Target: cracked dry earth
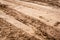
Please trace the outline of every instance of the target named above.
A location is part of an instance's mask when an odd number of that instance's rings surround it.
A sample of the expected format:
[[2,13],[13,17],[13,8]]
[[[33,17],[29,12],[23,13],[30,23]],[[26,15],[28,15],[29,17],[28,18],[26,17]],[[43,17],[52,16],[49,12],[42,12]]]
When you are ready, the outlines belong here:
[[0,40],[60,40],[60,0],[0,0]]

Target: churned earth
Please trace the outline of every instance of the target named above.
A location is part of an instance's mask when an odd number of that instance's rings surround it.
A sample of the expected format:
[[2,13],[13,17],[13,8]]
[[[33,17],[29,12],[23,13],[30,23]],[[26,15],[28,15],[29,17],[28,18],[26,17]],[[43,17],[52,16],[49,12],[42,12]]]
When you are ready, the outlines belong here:
[[59,3],[60,0],[0,0],[0,40],[60,40],[60,1]]

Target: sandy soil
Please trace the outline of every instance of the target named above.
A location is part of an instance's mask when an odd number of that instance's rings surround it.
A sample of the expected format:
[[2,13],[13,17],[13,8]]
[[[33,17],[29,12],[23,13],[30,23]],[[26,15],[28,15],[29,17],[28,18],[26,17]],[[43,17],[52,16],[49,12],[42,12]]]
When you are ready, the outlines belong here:
[[[39,1],[35,0],[24,0],[26,1],[22,0],[0,0],[0,40],[60,40],[60,7],[58,6],[60,6],[58,1],[60,0],[55,1],[57,0],[53,1],[55,0],[51,1],[48,1],[40,0],[42,1],[38,0]],[[51,2],[51,5],[50,3]],[[55,3],[57,4],[54,4]]]

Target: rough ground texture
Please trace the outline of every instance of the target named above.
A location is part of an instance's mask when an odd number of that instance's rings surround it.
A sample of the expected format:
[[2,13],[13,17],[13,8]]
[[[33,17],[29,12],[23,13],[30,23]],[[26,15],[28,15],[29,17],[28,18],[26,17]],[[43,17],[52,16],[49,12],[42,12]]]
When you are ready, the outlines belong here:
[[60,40],[60,1],[59,3],[60,0],[0,0],[0,40]]

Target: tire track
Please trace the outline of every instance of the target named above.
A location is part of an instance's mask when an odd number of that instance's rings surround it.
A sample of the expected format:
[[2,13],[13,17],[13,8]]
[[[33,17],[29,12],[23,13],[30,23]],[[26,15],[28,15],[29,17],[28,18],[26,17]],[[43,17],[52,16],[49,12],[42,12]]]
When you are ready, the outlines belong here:
[[[6,15],[10,15],[10,16],[13,16],[15,19],[27,25],[31,25],[37,28],[39,30],[37,33],[39,32],[39,31],[42,32],[42,34],[44,39],[44,34],[47,40],[56,40],[52,38],[56,38],[56,39],[59,39],[60,36],[60,32],[56,30],[56,29],[51,26],[45,24],[42,22],[40,20],[36,19],[37,18],[29,17],[28,15],[26,15],[24,13],[21,13],[15,10],[8,7],[6,9],[5,8],[3,8],[3,12],[5,12],[6,13]],[[40,36],[41,33],[39,35]],[[37,34],[38,35],[38,34]],[[46,36],[47,36],[47,37]]]
[[[23,16],[23,15],[19,15],[20,12],[19,13],[17,12],[16,13],[14,11],[12,11],[13,9],[12,10],[7,10],[10,11],[8,13],[3,13],[7,15],[10,15],[10,16],[17,16],[18,17],[18,15],[20,16]],[[5,10],[5,8],[3,8],[4,10],[1,11],[7,12],[7,11],[4,11]],[[41,37],[39,38],[38,36],[34,35],[40,39]],[[9,13],[10,12],[12,11],[12,13]],[[7,8],[7,7],[6,7]],[[11,8],[10,8],[11,9]],[[18,14],[18,15],[17,14]],[[42,40],[42,39],[41,40]]]
[[[33,40],[34,39],[34,40],[40,40],[34,37],[34,36],[32,36],[30,37],[31,36],[19,28],[16,28],[14,25],[11,24],[6,21],[3,18],[0,18],[0,29],[1,29],[1,32],[0,35],[2,36],[0,38],[5,38],[5,40]],[[6,37],[6,38],[5,38]]]
[[[57,31],[52,27],[51,26],[45,24],[39,20],[35,19],[26,15],[20,13],[21,13],[13,10],[13,9],[10,8],[4,9],[4,11],[6,14],[15,17],[15,19],[27,25],[29,25],[29,24],[37,28],[37,29],[40,30],[40,33],[42,31],[42,33],[47,33],[46,37],[48,35],[51,35],[51,37],[53,36],[53,37],[55,37],[56,39],[57,35],[60,36],[57,34]],[[54,40],[52,38],[50,38],[51,40]],[[53,32],[52,34],[51,32]],[[49,39],[49,37],[47,37]],[[39,25],[37,26],[37,25]],[[27,21],[28,20],[28,21]],[[31,21],[31,22],[30,21]],[[60,32],[59,33],[60,33]],[[55,33],[55,34],[54,33]]]
[[[9,2],[17,5],[15,8],[16,10],[21,11],[24,13],[25,12],[29,15],[28,13],[30,13],[35,16],[42,21],[52,26],[54,26],[57,21],[59,22],[60,21],[59,17],[60,19],[59,15],[60,11],[56,11],[60,9],[53,8],[46,6],[44,6],[32,3],[22,1],[16,0],[18,1],[14,0],[15,1],[9,0],[10,1],[6,0],[4,1]],[[38,17],[40,17],[41,16],[45,18],[45,20]],[[45,21],[49,21],[50,22],[45,22]],[[44,13],[43,11],[44,9]],[[35,14],[36,12],[36,16]],[[37,14],[38,12],[38,16]],[[20,6],[19,7],[19,5],[20,5]],[[17,8],[17,6],[18,6],[18,7]],[[21,8],[21,6],[22,6],[22,7]],[[53,20],[53,18],[54,18],[54,19]],[[56,19],[55,20],[55,18],[56,18]]]
[[[54,7],[54,9],[50,7],[39,5],[32,3],[22,1],[18,1],[14,0],[14,1],[11,0],[7,1],[9,0],[5,0],[2,2],[0,2],[6,4],[7,6],[9,2],[9,7],[10,7],[17,10],[18,11],[20,11],[24,13],[29,15],[29,13],[31,13],[31,17],[32,16],[46,23],[47,24],[52,25],[50,26],[54,26],[57,21],[59,22],[60,20],[59,14],[60,12],[56,10],[60,10],[59,9],[55,9]],[[41,19],[40,16],[44,17],[44,19]],[[50,22],[45,22],[48,21]],[[44,13],[43,11],[44,9]],[[4,1],[5,1],[6,2],[4,2]],[[12,5],[11,6],[11,4],[12,4]],[[24,7],[24,5],[25,5],[25,6]],[[32,8],[33,8],[33,9],[32,10]],[[38,13],[38,14],[37,15],[37,13]],[[33,15],[34,15],[35,16],[33,16]],[[53,18],[54,18],[54,19],[53,20]]]

